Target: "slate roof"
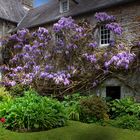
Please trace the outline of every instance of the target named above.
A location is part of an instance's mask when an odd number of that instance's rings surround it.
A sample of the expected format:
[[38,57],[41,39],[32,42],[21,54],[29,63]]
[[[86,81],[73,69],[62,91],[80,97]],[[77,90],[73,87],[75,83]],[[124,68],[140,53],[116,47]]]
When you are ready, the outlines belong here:
[[2,19],[16,23],[18,23],[24,16],[26,12],[23,8],[23,7],[20,1],[18,0],[0,0],[0,18]]
[[43,24],[53,22],[57,20],[61,17],[66,16],[75,16],[89,12],[95,12],[100,10],[104,8],[108,8],[109,7],[114,6],[131,2],[137,1],[139,0],[76,0],[80,3],[78,4],[77,4],[71,1],[73,0],[70,0],[70,9],[68,12],[64,13],[61,14],[59,11],[59,0],[48,0],[50,1],[46,4],[36,8],[30,10],[27,14],[19,24],[17,28],[17,29],[26,28],[24,27],[28,28],[43,25]]

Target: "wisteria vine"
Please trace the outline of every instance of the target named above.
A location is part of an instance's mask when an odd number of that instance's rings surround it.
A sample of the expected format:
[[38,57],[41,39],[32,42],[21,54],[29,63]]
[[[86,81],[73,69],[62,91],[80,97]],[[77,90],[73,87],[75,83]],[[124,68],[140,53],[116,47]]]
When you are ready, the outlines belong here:
[[[10,54],[10,58],[8,64],[1,66],[1,70],[3,73],[3,79],[1,83],[2,84],[8,87],[17,85],[15,84],[29,85],[34,87],[38,90],[43,90],[47,91],[64,93],[75,89],[80,91],[80,88],[85,88],[94,87],[101,83],[103,78],[110,73],[122,70],[123,71],[129,71],[131,67],[135,62],[137,56],[133,53],[129,51],[131,50],[126,46],[113,40],[110,40],[110,45],[105,48],[100,48],[97,41],[93,36],[93,26],[85,22],[84,21],[82,25],[77,23],[71,17],[67,18],[63,17],[58,22],[53,25],[53,29],[50,31],[45,28],[41,27],[35,32],[31,32],[27,29],[24,29],[17,32],[17,34],[12,35],[7,39],[3,41],[3,49],[8,48]],[[105,24],[105,27],[115,34],[121,36],[123,32],[122,27],[116,22],[116,18],[113,16],[103,12],[95,14],[95,18],[100,25]],[[56,41],[54,38],[54,34],[62,34]]]

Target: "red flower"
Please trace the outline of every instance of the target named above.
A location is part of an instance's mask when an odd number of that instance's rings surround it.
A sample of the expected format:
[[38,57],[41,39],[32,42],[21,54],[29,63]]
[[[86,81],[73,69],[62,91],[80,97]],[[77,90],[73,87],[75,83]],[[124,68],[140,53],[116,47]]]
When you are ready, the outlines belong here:
[[6,119],[5,118],[1,118],[0,121],[0,122],[5,123]]

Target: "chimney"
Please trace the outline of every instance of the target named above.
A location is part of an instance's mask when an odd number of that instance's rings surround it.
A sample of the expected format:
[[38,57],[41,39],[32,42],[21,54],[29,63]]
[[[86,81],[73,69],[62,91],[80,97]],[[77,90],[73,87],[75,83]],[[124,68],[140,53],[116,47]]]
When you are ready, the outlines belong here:
[[23,7],[25,10],[31,10],[29,9],[33,8],[33,0],[21,0]]

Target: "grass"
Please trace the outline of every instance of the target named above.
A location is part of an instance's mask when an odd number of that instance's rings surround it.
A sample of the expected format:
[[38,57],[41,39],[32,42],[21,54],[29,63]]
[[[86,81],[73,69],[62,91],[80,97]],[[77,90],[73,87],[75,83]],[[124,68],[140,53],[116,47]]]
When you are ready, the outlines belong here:
[[0,140],[140,140],[140,131],[133,131],[124,129],[120,129],[111,127],[103,127],[98,125],[92,124],[86,124],[78,122],[70,121],[67,126],[60,128],[54,129],[47,131],[38,132],[28,133],[22,133],[12,132],[7,130],[1,129],[0,132]]

